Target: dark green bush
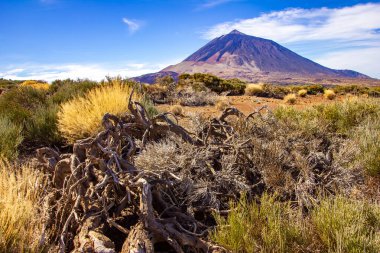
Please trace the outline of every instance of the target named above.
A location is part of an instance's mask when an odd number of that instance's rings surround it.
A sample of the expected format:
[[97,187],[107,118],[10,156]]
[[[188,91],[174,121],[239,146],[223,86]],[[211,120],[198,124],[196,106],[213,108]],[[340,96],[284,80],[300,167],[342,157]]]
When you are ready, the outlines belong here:
[[0,96],[0,115],[8,118],[12,123],[21,127],[25,144],[34,146],[37,145],[48,145],[59,142],[60,138],[57,131],[56,121],[57,123],[56,114],[58,109],[57,105],[48,101],[48,93],[45,91],[39,90],[29,87],[18,87],[9,90]]
[[309,95],[312,95],[323,94],[324,90],[325,89],[323,85],[316,84],[314,85],[309,85],[304,87],[308,92]]
[[47,101],[46,92],[29,87],[20,87],[11,89],[0,96],[0,115],[6,116],[13,122],[17,124],[22,124],[30,119],[36,109],[42,106],[45,106]]
[[22,131],[22,127],[14,123],[6,117],[2,116],[0,116],[0,158],[4,158],[9,159],[16,157],[18,153],[17,150],[18,147],[21,143],[23,139],[21,132]]
[[196,73],[192,75],[188,74],[183,74],[179,76],[178,87],[183,87],[190,86],[196,91],[203,91],[207,88],[216,93],[228,92],[232,95],[239,95],[244,94],[244,90],[246,86],[246,83],[238,79],[224,79],[208,74]]
[[57,124],[57,113],[59,109],[59,106],[55,104],[50,104],[45,107],[41,107],[37,109],[30,119],[26,122],[25,127],[25,141],[34,146],[37,145],[48,145],[60,143],[63,140],[58,131]]
[[49,91],[51,94],[50,98],[49,98],[51,102],[58,104],[65,102],[76,96],[79,96],[84,94],[91,89],[99,85],[97,82],[86,79],[79,79],[77,80],[68,79],[64,80],[57,80],[53,82],[51,86]]

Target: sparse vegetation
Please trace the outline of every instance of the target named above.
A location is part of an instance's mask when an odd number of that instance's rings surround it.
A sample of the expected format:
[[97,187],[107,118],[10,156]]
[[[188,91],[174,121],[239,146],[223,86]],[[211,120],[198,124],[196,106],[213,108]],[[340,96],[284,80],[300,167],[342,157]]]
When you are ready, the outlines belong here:
[[[203,252],[226,248],[235,252],[380,252],[380,209],[370,191],[377,192],[380,172],[380,103],[377,98],[367,98],[377,92],[377,88],[341,87],[324,87],[320,85],[289,86],[246,84],[238,80],[223,80],[207,74],[182,74],[178,86],[169,78],[158,79],[156,85],[146,86],[118,77],[96,82],[85,80],[70,80],[56,81],[47,89],[36,86],[37,81],[27,83],[3,81],[7,87],[0,96],[0,156],[16,163],[0,162],[0,250],[34,252],[43,250],[38,242],[43,236],[46,244],[63,247],[58,238],[63,238],[67,251],[79,247],[79,237],[90,228],[87,224],[97,226],[85,240],[91,240],[94,231],[109,242],[107,246],[119,252],[124,244],[134,245],[142,240],[138,235],[148,233],[152,236],[144,240],[160,250],[171,250],[177,247],[185,251],[190,248]],[[247,95],[284,99],[289,104],[295,104],[297,97],[317,94],[320,101],[324,92],[332,91],[340,99],[319,105],[303,107],[312,95],[293,106],[283,104],[275,109],[262,108],[247,117],[230,105],[238,106],[247,99],[263,104],[277,100],[227,96],[241,94],[245,91]],[[30,159],[30,150],[41,145],[55,147],[39,149],[37,153],[36,167],[29,165],[17,165],[17,152],[22,151],[22,161]],[[178,116],[179,122],[191,122],[183,128],[167,114],[158,114],[155,103],[179,104],[162,106]],[[202,108],[181,107],[215,105],[204,111],[211,111],[219,117],[196,113]],[[133,109],[129,112],[128,101],[131,89],[135,87]],[[172,241],[162,241],[162,235],[156,237],[157,231],[169,233]],[[47,224],[42,217],[42,212],[52,215]],[[86,200],[77,205],[74,200],[83,195]],[[115,114],[117,118],[103,118],[105,113]],[[88,219],[90,212],[103,214]],[[72,210],[78,218],[68,219]],[[350,94],[350,98],[342,99],[343,94]],[[70,223],[65,233],[64,222]],[[150,231],[155,225],[159,230]],[[63,136],[70,142],[65,144]],[[141,208],[148,211],[146,216]],[[149,226],[139,226],[140,222]]]
[[368,173],[373,176],[380,176],[380,115],[378,114],[374,117],[368,117],[353,134],[356,142],[354,143],[359,145],[360,151],[357,156],[358,161],[360,162]]
[[230,106],[230,104],[228,100],[229,99],[223,98],[225,99],[221,99],[217,100],[217,102],[215,104],[216,109],[220,111],[222,111],[226,109],[226,108]]
[[0,163],[0,252],[41,252],[42,249],[40,245],[43,234],[43,220],[42,213],[40,213],[44,187],[46,187],[44,175],[30,165],[26,164],[20,166],[1,160]]
[[328,89],[324,91],[324,97],[327,99],[331,100],[335,99],[336,95],[334,91],[330,89]]
[[0,159],[5,158],[7,159],[16,158],[18,153],[18,147],[21,143],[23,139],[22,134],[21,135],[22,128],[19,126],[10,121],[7,117],[1,116],[0,117]]
[[295,94],[289,94],[284,97],[284,102],[290,104],[295,104],[295,103],[297,100],[297,98]]
[[299,97],[305,97],[307,94],[307,90],[306,89],[302,89],[297,92],[297,93]]
[[238,204],[231,203],[231,211],[227,218],[216,215],[218,226],[212,236],[214,240],[234,252],[361,252],[378,252],[380,248],[379,242],[380,238],[380,209],[377,205],[358,200],[351,200],[342,196],[332,197],[325,197],[311,212],[309,217],[305,217],[297,210],[291,207],[291,202],[279,202],[264,193],[258,204],[254,202],[249,203],[244,197]]
[[179,116],[183,115],[183,109],[181,105],[173,105],[170,110],[174,115]]
[[193,90],[192,88],[188,88],[181,90],[177,95],[176,99],[179,103],[180,105],[185,106],[199,106],[214,105],[217,98],[216,94],[207,90],[198,92]]
[[214,92],[218,93],[227,92],[232,95],[239,95],[243,94],[246,86],[245,82],[238,79],[231,79],[227,80],[208,74],[196,73],[192,75],[188,74],[183,74],[179,76],[178,87],[181,88],[192,87],[193,90],[198,91],[204,91],[206,88]]

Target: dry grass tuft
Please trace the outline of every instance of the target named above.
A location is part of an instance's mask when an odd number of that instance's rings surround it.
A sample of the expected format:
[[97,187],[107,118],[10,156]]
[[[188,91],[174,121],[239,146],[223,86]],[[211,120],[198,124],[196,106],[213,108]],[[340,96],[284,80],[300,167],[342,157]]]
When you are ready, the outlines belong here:
[[230,104],[228,100],[226,99],[220,99],[216,102],[215,106],[217,110],[222,111],[228,107],[230,106]]
[[335,99],[336,95],[334,91],[330,89],[326,90],[324,92],[324,97],[327,99],[331,100]]
[[284,97],[284,101],[289,104],[295,104],[297,99],[296,95],[294,94],[289,94]]
[[306,89],[302,89],[298,91],[298,96],[301,97],[306,97],[307,93],[307,90]]
[[247,84],[246,88],[245,89],[245,94],[251,96],[253,96],[259,94],[263,92],[263,85],[261,84]]
[[[63,135],[68,141],[72,142],[77,139],[91,136],[97,134],[101,129],[101,120],[105,113],[110,113],[116,115],[121,115],[128,111],[128,99],[132,89],[128,86],[126,86],[115,83],[111,85],[97,88],[90,91],[82,97],[75,98],[61,105],[60,111],[58,113],[58,125],[59,129]],[[134,100],[139,100],[142,98],[138,95],[134,95]]]
[[40,252],[39,242],[42,231],[42,225],[41,216],[38,212],[45,184],[44,176],[29,165],[17,166],[4,161],[0,161],[0,252]]
[[183,107],[180,105],[173,105],[170,110],[174,115],[179,116],[183,115]]

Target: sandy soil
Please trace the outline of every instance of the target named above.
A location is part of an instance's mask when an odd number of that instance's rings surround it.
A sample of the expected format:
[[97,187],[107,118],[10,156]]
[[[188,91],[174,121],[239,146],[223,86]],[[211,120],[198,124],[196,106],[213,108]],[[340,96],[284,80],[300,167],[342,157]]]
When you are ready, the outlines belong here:
[[[290,106],[301,109],[311,106],[320,104],[325,103],[331,103],[337,100],[342,100],[347,96],[339,96],[334,100],[329,100],[323,97],[323,95],[314,95],[302,98],[298,96],[296,103],[292,105],[286,104],[282,99],[266,98],[251,96],[238,96],[220,97],[220,99],[225,99],[229,101],[231,107],[235,107],[239,110],[246,115],[252,112],[257,108],[266,105],[271,109],[273,109],[279,106]],[[208,118],[218,116],[221,112],[214,106],[207,106],[197,107],[183,106],[184,117],[179,117],[180,121],[187,121],[186,118],[191,117],[191,115],[199,113]],[[162,112],[170,111],[172,105],[158,105],[158,110]]]

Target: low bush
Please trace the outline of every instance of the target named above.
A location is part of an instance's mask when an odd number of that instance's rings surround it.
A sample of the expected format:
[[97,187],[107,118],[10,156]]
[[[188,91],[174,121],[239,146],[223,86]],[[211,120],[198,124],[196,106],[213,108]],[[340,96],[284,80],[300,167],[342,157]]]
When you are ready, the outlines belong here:
[[20,166],[14,165],[0,160],[0,252],[43,252],[40,245],[43,233],[43,218],[41,212],[41,198],[43,195],[45,184],[44,176],[34,168],[27,164]]
[[312,95],[323,94],[325,87],[321,85],[316,84],[314,85],[309,85],[305,87],[307,90],[307,94]]
[[380,117],[371,117],[365,121],[357,130],[354,134],[355,143],[359,146],[360,151],[357,155],[357,160],[371,176],[380,176]]
[[379,206],[363,201],[353,200],[339,196],[337,197],[324,198],[319,205],[315,208],[311,214],[311,220],[313,232],[317,235],[326,252],[380,252],[380,210]]
[[0,115],[6,116],[13,122],[17,124],[22,124],[30,118],[33,114],[36,109],[42,106],[46,106],[47,101],[46,96],[46,92],[29,87],[20,87],[11,89],[0,96]]
[[[128,99],[132,90],[132,87],[115,84],[115,85],[104,86],[91,90],[83,96],[75,98],[67,102],[62,104],[58,114],[58,128],[65,138],[70,142],[72,142],[77,139],[91,136],[97,134],[101,129],[101,121],[105,113],[111,113],[119,116],[128,111]],[[134,94],[134,100],[140,100],[141,96]]]
[[50,101],[53,103],[59,104],[67,101],[75,97],[80,96],[84,94],[90,90],[100,85],[97,82],[91,81],[87,79],[79,79],[77,80],[68,79],[64,80],[57,80],[53,82],[52,83],[49,91],[51,92]]
[[215,104],[215,106],[218,111],[222,111],[229,107],[230,105],[229,101],[226,99],[219,99]]
[[59,108],[59,106],[55,104],[49,104],[45,107],[41,107],[35,110],[34,114],[31,117],[25,124],[25,140],[28,144],[33,146],[50,145],[57,144],[62,142],[62,138],[59,133],[57,124],[58,122],[57,115]]
[[27,80],[20,84],[21,87],[31,87],[35,89],[46,90],[47,90],[51,87],[50,86],[48,83],[44,82],[31,80]]
[[199,106],[214,105],[217,98],[217,96],[215,93],[208,91],[195,91],[191,88],[186,88],[188,89],[184,89],[179,92],[178,93],[176,99],[180,105],[185,106]]
[[218,225],[215,231],[211,234],[211,238],[215,241],[233,252],[290,252],[301,251],[303,245],[306,240],[301,222],[295,222],[300,216],[296,215],[295,211],[291,209],[290,203],[281,203],[274,200],[276,199],[265,194],[261,198],[258,205],[256,202],[249,202],[244,198],[240,200],[237,204],[232,203],[230,211],[227,218],[217,215],[215,217]]
[[250,96],[259,95],[263,93],[263,85],[259,84],[247,84],[246,88],[245,89],[245,94]]
[[0,116],[0,159],[2,158],[11,159],[17,157],[18,151],[18,146],[22,143],[23,139],[21,131],[23,130],[20,126],[13,123],[7,118],[3,116]]
[[336,95],[334,91],[330,89],[328,89],[324,91],[324,97],[327,99],[331,100],[335,99]]
[[309,215],[305,217],[296,209],[292,208],[290,202],[282,202],[275,201],[275,197],[264,194],[259,201],[259,204],[255,202],[249,202],[243,198],[236,204],[232,203],[230,211],[226,219],[216,213],[217,228],[211,235],[212,239],[233,252],[374,252],[379,252],[380,248],[379,242],[380,238],[380,208],[376,205],[363,201],[353,200],[340,196],[323,198],[318,206],[317,204]]
[[177,116],[179,116],[183,115],[183,109],[181,105],[174,105],[170,108],[170,112]]
[[302,89],[297,92],[297,93],[299,97],[305,97],[307,94],[307,90],[306,89]]
[[291,104],[295,104],[297,100],[297,98],[295,94],[289,94],[285,96],[284,99],[285,103]]
[[159,112],[150,98],[144,95],[141,99],[140,102],[144,107],[147,113],[149,118],[151,118],[157,115]]
[[192,75],[188,74],[183,74],[179,76],[178,86],[180,89],[188,87],[192,87],[194,91],[205,91],[205,88],[217,93],[227,92],[231,95],[239,95],[244,94],[245,86],[246,88],[246,83],[238,79],[224,79],[208,74],[196,73]]
[[323,131],[333,133],[348,134],[356,127],[357,127],[367,119],[371,117],[379,117],[380,111],[380,104],[376,99],[352,98],[340,102],[336,102],[329,104],[323,104],[300,110],[288,107],[280,107],[273,111],[275,115],[278,119],[285,121],[287,125],[291,125],[300,130],[301,128],[304,133],[316,131],[318,128],[321,133]]

